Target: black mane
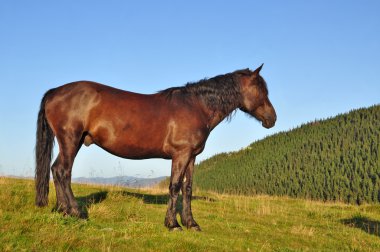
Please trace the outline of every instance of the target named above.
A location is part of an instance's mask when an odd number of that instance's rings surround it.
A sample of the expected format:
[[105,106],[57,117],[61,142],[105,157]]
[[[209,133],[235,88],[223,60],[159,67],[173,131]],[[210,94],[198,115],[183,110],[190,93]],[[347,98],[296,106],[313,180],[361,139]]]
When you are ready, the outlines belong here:
[[226,115],[231,115],[232,112],[240,106],[241,98],[240,87],[239,85],[238,74],[249,74],[253,73],[249,69],[245,69],[223,75],[219,75],[209,79],[205,79],[192,83],[187,83],[186,85],[179,87],[173,87],[157,92],[167,97],[167,99],[171,99],[176,96],[185,99],[192,97],[199,97],[205,104],[208,108],[214,111],[220,111]]

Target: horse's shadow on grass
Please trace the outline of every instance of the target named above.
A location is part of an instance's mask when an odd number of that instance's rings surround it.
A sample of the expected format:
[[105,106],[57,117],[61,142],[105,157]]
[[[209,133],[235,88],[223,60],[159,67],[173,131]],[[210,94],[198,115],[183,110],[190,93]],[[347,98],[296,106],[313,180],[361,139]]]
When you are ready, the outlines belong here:
[[154,195],[154,194],[141,193],[126,191],[120,191],[121,195],[128,197],[134,197],[132,198],[142,199],[145,204],[155,204],[159,205],[163,204],[167,204],[167,203],[169,199],[169,195],[165,194]]
[[88,210],[91,205],[100,203],[107,198],[108,192],[109,191],[100,191],[98,192],[92,193],[86,196],[78,197],[76,197],[81,215],[80,218],[84,219],[88,219]]
[[358,228],[369,234],[374,235],[380,237],[380,221],[373,220],[363,216],[355,216],[349,219],[345,219],[341,220],[341,223],[350,227]]
[[[169,199],[169,195],[167,194],[161,194],[157,195],[144,193],[131,192],[127,191],[121,191],[121,194],[126,197],[131,197],[135,198],[140,199],[146,204],[165,205],[167,204]],[[176,208],[176,212],[178,213],[182,213],[183,206],[182,203],[182,195],[179,195],[178,198]]]
[[[169,195],[167,194],[161,194],[157,195],[153,194],[141,193],[127,191],[123,191],[120,193],[124,196],[128,197],[132,197],[140,199],[142,199],[145,204],[150,204],[165,205],[167,204],[169,199]],[[176,209],[177,213],[181,213],[183,208],[182,201],[182,195],[178,195],[178,197]],[[192,200],[202,200],[206,201],[215,202],[216,200],[212,198],[201,196],[192,196]]]
[[[141,193],[126,191],[121,191],[122,196],[132,197],[140,199],[142,199],[144,203],[149,204],[167,204],[169,199],[169,195],[167,194],[161,194],[157,195],[153,194]],[[202,200],[211,202],[215,202],[216,200],[212,198],[208,197],[200,196],[192,196],[192,200]],[[182,201],[182,195],[178,195],[178,201]]]
[[[79,207],[81,214],[80,218],[85,219],[89,218],[88,214],[88,210],[91,205],[100,203],[107,198],[108,191],[101,191],[99,192],[93,193],[86,196],[76,197]],[[144,203],[147,204],[166,205],[169,199],[169,195],[165,194],[158,194],[160,195],[153,194],[133,192],[124,190],[120,192],[123,196],[127,197],[131,197],[143,200]],[[202,200],[211,202],[215,202],[216,200],[212,198],[201,196],[193,196],[191,200]],[[176,209],[178,213],[181,213],[183,208],[182,203],[182,195],[178,195],[178,203]]]

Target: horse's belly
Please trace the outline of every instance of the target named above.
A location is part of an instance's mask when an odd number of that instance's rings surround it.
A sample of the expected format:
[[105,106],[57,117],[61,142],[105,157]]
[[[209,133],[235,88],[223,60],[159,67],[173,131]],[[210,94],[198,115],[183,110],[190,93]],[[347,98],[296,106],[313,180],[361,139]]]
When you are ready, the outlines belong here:
[[142,146],[122,145],[124,146],[121,148],[116,147],[118,146],[100,146],[99,144],[99,146],[112,154],[113,154],[120,157],[130,159],[138,159],[136,160],[142,159],[159,158],[170,159],[171,157],[158,148],[150,148],[152,147],[147,148]]
[[168,154],[163,151],[162,145],[159,140],[158,142],[153,141],[153,137],[146,136],[141,136],[137,139],[135,135],[131,134],[128,138],[127,134],[116,138],[110,137],[105,138],[89,135],[84,138],[84,145],[88,146],[93,143],[94,143],[108,152],[112,154],[123,158],[132,159],[139,159],[160,158],[169,159],[171,158]]

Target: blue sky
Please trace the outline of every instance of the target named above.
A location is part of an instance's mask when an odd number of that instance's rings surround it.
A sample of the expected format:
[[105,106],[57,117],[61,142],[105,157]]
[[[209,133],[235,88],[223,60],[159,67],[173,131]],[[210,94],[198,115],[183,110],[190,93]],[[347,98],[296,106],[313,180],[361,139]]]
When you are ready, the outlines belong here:
[[[328,117],[354,109],[380,103],[380,1],[158,1],[84,1],[0,1],[0,175],[13,175],[32,176],[34,171],[34,148],[37,111],[43,94],[48,89],[76,80],[92,80],[134,92],[153,93],[166,87],[182,85],[186,83],[247,67],[253,69],[265,62],[262,74],[269,86],[270,98],[277,111],[278,121],[275,127],[269,130],[262,128],[261,124],[238,111],[231,123],[222,123],[213,131],[207,143],[205,151],[198,157],[198,161],[220,152],[238,150],[256,140],[280,131],[288,130],[308,121]],[[159,160],[131,161],[115,157],[93,145],[81,149],[74,165],[73,176],[112,176],[123,175],[153,177],[170,174],[170,161]]]

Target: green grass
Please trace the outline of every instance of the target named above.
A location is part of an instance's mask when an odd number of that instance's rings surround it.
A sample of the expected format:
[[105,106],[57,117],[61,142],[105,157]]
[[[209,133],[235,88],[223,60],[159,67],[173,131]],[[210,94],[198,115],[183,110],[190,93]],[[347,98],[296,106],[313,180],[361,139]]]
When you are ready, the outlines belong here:
[[279,197],[259,196],[232,196],[201,192],[197,192],[193,204],[193,213],[203,232],[186,231],[182,232],[170,232],[163,226],[167,198],[166,194],[152,191],[140,191],[114,187],[73,185],[73,190],[83,210],[88,212],[89,220],[81,220],[69,217],[64,217],[57,213],[51,211],[55,201],[55,192],[51,184],[49,207],[43,208],[34,207],[34,185],[32,180],[21,180],[0,177],[0,251],[380,251],[380,205],[353,206],[340,203],[325,203]]

